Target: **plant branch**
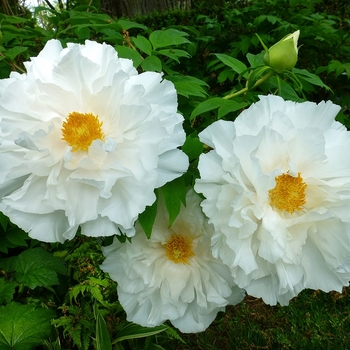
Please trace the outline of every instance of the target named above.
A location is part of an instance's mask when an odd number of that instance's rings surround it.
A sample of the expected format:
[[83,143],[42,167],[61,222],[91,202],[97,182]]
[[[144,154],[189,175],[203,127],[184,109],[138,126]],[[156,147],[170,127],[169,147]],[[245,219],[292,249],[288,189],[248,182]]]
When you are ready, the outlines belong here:
[[270,78],[275,74],[273,70],[270,70],[267,74],[258,80],[256,82],[253,86],[253,87],[249,89],[250,88],[246,87],[236,92],[230,94],[223,97],[223,99],[229,99],[243,94],[250,90],[252,90],[266,81]]
[[44,0],[47,5],[53,10],[55,10],[55,7],[51,4],[49,0]]

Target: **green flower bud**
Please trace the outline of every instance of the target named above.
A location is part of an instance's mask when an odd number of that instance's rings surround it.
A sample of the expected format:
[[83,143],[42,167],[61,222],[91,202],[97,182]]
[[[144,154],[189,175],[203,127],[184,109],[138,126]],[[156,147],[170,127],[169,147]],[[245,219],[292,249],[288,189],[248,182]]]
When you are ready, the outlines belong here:
[[298,57],[298,49],[297,44],[300,32],[299,29],[293,33],[288,35],[275,44],[267,50],[264,56],[264,63],[268,66],[272,68],[276,73],[280,73],[286,70],[291,70],[295,65],[297,61]]

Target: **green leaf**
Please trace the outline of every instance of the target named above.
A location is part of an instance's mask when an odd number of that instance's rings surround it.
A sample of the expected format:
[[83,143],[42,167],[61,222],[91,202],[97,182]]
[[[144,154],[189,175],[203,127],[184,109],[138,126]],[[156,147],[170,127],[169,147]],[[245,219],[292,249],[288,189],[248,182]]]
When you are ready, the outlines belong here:
[[37,286],[50,286],[59,284],[57,273],[63,274],[67,273],[63,258],[56,257],[47,251],[39,247],[35,248],[29,249],[21,253],[17,258],[15,263],[16,277],[19,282],[24,284],[33,290]]
[[80,25],[75,29],[75,33],[76,33],[79,39],[89,39],[90,37],[91,31],[89,27],[90,27],[90,24],[85,24],[87,25]]
[[163,49],[156,52],[159,54],[168,57],[174,60],[179,63],[180,63],[179,59],[180,57],[184,57],[188,58],[190,57],[189,53],[183,50],[177,49]]
[[238,102],[234,100],[223,100],[225,101],[218,111],[218,118],[221,118],[228,114],[244,108],[248,105],[247,103],[243,102]]
[[198,134],[192,134],[188,136],[187,136],[186,140],[183,146],[182,147],[183,152],[185,152],[188,156],[190,161],[197,159],[202,152],[203,150],[203,145],[200,141],[197,135]]
[[147,348],[147,350],[166,350],[166,349],[159,345],[154,343],[151,343]]
[[275,83],[274,82],[276,79],[277,81],[275,86],[278,87],[278,94],[286,100],[289,100],[298,102],[302,102],[303,100],[297,94],[291,85],[290,85],[278,76],[276,76],[271,78],[271,83]]
[[335,72],[336,77],[337,77],[343,73],[345,71],[347,74],[348,78],[350,78],[350,63],[341,63],[340,61],[336,60],[331,60],[326,68],[328,74],[332,72]]
[[162,325],[155,327],[152,328],[140,326],[132,323],[129,323],[117,333],[116,338],[112,343],[113,344],[120,342],[124,340],[146,337],[158,334],[164,331],[168,328],[166,325]]
[[236,74],[231,70],[233,69],[226,69],[222,71],[221,71],[218,76],[217,79],[218,82],[221,83],[225,82],[227,79],[231,82],[232,82],[234,78],[234,74]]
[[127,58],[132,60],[133,62],[134,67],[136,68],[141,64],[142,60],[142,56],[135,50],[126,46],[116,45],[115,48],[118,53],[118,56],[122,58]]
[[219,108],[218,117],[220,118],[229,113],[229,112],[233,112],[240,109],[245,107],[248,104],[244,102],[239,102],[232,100],[226,100],[222,98],[218,97],[214,97],[204,101],[198,105],[196,107],[193,111],[190,118],[191,120],[195,117],[199,115],[214,109]]
[[271,71],[271,68],[267,66],[261,66],[261,67],[254,69],[250,74],[248,78],[248,84],[247,86],[249,90],[252,89],[256,82],[266,73],[268,73],[268,71]]
[[0,213],[0,224],[4,231],[6,231],[7,226],[9,222],[9,218],[6,216],[1,212]]
[[27,350],[39,344],[50,335],[51,329],[51,320],[56,316],[52,310],[41,308],[36,308],[32,306],[11,302],[10,304],[0,307],[0,349]]
[[326,90],[330,90],[330,87],[329,87],[325,84],[323,82],[318,76],[314,74],[309,72],[305,69],[301,69],[293,68],[292,72],[299,78],[304,80],[314,85],[322,87],[326,89]]
[[28,234],[19,228],[15,226],[14,226],[6,232],[6,237],[9,242],[15,246],[19,246],[26,247],[27,245],[26,239],[27,240],[29,239]]
[[161,189],[164,196],[165,202],[166,207],[169,214],[169,227],[171,226],[179,213],[181,208],[181,203],[186,204],[186,190],[185,183],[183,177],[174,180],[164,185]]
[[21,246],[27,247],[27,242],[25,241],[29,239],[27,233],[26,233],[16,226],[12,225],[11,225],[7,228],[6,232],[1,232],[0,230],[0,251],[6,253],[8,252],[8,248],[13,248]]
[[6,21],[7,23],[11,23],[15,24],[24,23],[28,21],[28,19],[21,17],[13,16],[13,15],[11,16],[6,16]]
[[122,20],[118,20],[118,24],[121,25],[124,30],[128,30],[132,28],[139,28],[145,30],[147,30],[147,28],[146,26],[132,21]]
[[8,303],[13,299],[13,295],[15,291],[16,283],[12,282],[6,282],[5,278],[0,278],[0,304],[3,304]]
[[246,56],[248,61],[252,68],[256,68],[261,66],[264,65],[264,59],[263,61],[264,53],[265,52],[262,52],[256,55],[250,54],[252,53],[247,53],[247,55]]
[[171,29],[153,31],[150,35],[149,39],[152,44],[154,49],[170,46],[178,45],[187,43],[191,42],[184,36],[188,36],[188,34],[184,32],[175,29],[169,28]]
[[195,117],[199,115],[214,109],[221,107],[225,100],[219,97],[213,97],[215,98],[211,98],[204,101],[198,105],[196,107],[193,111],[190,118],[191,120]]
[[136,47],[140,49],[143,52],[150,56],[152,53],[152,46],[151,44],[144,36],[138,35],[137,38],[133,38],[133,41]]
[[147,206],[144,212],[142,213],[138,216],[138,220],[144,231],[147,237],[150,238],[151,236],[152,230],[156,216],[157,212],[157,205],[158,201],[155,201],[151,206]]
[[144,71],[152,71],[161,72],[162,70],[162,64],[159,58],[155,56],[148,56],[141,62],[141,66]]
[[179,94],[186,97],[192,96],[205,97],[207,96],[207,92],[203,89],[203,86],[207,87],[208,85],[203,81],[197,78],[189,76],[179,76],[175,75],[177,76],[167,76],[166,79],[172,81],[174,84],[178,94]]
[[96,321],[96,349],[99,350],[112,350],[112,346],[109,332],[106,323],[99,310],[98,309],[96,302],[95,301],[94,308],[94,314]]
[[6,51],[5,50],[5,55],[8,59],[13,60],[19,55],[24,52],[28,50],[28,48],[26,47],[20,46],[16,46],[14,47]]
[[[226,65],[232,68],[236,73],[240,74],[246,70],[247,70],[247,68],[245,64],[237,59],[232,57],[225,54],[215,54],[216,57],[222,62]],[[247,77],[247,73],[246,73],[242,76]]]

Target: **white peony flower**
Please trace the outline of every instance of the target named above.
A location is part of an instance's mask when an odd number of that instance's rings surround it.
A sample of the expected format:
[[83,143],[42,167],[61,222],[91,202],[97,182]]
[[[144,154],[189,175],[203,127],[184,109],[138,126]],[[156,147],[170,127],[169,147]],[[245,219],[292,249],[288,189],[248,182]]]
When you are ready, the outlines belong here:
[[236,283],[254,297],[262,297],[265,302],[273,305],[278,303],[285,305],[304,288],[341,291],[343,286],[348,285],[350,277],[350,268],[346,266],[346,261],[350,256],[350,158],[347,152],[350,148],[350,134],[344,126],[334,120],[340,108],[330,102],[317,104],[309,102],[294,103],[275,96],[266,96],[246,110],[234,122],[216,121],[200,134],[201,141],[213,148],[209,153],[201,155],[199,163],[200,179],[196,181],[195,189],[207,198],[201,203],[203,210],[215,227],[215,233],[212,238],[212,249],[214,257],[220,257],[230,269]]
[[90,236],[114,235],[120,229],[130,236],[134,234],[134,223],[140,213],[155,201],[154,189],[180,176],[188,167],[188,157],[176,148],[184,143],[185,135],[182,126],[183,117],[177,113],[177,96],[172,82],[162,80],[162,74],[151,72],[138,74],[131,60],[118,58],[117,52],[109,45],[86,41],[85,45],[69,44],[64,50],[58,40],[50,40],[37,57],[25,63],[27,74],[12,73],[9,79],[0,81],[0,210],[32,237],[47,242],[60,242],[73,238],[80,224],[83,234]]
[[128,320],[143,326],[156,326],[168,320],[182,332],[188,333],[204,331],[214,319],[219,311],[223,311],[227,304],[235,304],[241,301],[245,293],[234,284],[228,268],[212,256],[210,249],[210,236],[213,232],[213,227],[207,223],[199,204],[200,198],[191,190],[187,196],[187,206],[182,208],[173,225],[169,228],[168,215],[164,204],[160,200],[156,220],[149,240],[137,222],[137,233],[132,239],[132,243],[128,242],[121,244],[116,238],[112,245],[102,248],[106,259],[101,266],[102,270],[109,273],[110,277],[118,283],[118,290],[119,300],[126,312]]

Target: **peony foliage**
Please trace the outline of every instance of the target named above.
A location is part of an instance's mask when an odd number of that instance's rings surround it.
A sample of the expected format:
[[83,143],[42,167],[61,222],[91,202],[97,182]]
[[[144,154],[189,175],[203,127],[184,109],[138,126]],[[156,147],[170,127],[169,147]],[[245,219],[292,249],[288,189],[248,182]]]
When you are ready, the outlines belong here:
[[[32,16],[38,24],[21,17],[1,15],[0,82],[0,305],[3,314],[11,312],[11,328],[7,319],[1,320],[0,344],[24,349],[39,344],[48,348],[54,344],[76,349],[149,348],[166,348],[169,337],[181,343],[185,333],[200,333],[226,322],[225,312],[259,297],[265,304],[289,306],[306,290],[343,293],[350,282],[350,159],[346,150],[350,145],[347,89],[336,90],[348,76],[345,36],[337,57],[330,51],[331,62],[328,67],[304,66],[305,57],[314,49],[313,41],[331,42],[327,34],[306,29],[303,23],[280,26],[275,16],[257,14],[253,22],[257,33],[228,36],[211,16],[198,17],[192,24],[154,28],[151,19],[113,19],[90,4],[73,10],[61,8],[47,14],[45,6],[37,8]],[[31,325],[44,323],[43,329],[25,327],[27,313],[32,313]],[[244,4],[231,12],[249,21]],[[333,72],[337,83],[331,85]],[[18,334],[20,326],[26,339]]]

